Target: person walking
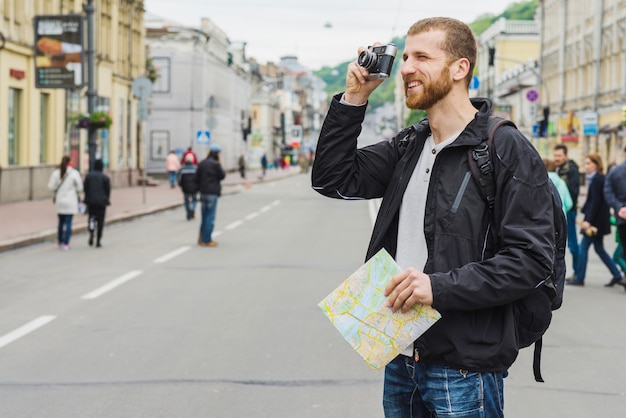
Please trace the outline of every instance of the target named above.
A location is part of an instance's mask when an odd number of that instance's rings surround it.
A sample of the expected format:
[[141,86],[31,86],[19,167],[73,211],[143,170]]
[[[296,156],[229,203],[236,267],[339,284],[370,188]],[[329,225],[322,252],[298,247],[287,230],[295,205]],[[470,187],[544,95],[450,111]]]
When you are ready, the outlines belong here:
[[[607,175],[604,186],[604,195],[607,202],[613,209],[622,252],[621,259],[626,259],[626,146],[624,149],[624,162],[613,167]],[[621,282],[625,286],[626,288],[626,283]]]
[[101,159],[96,159],[94,163],[94,169],[87,174],[84,184],[85,198],[85,203],[87,207],[89,219],[88,220],[88,226],[89,236],[88,245],[93,247],[94,241],[94,233],[96,233],[96,247],[100,249],[105,220],[106,208],[110,203],[110,179],[107,175],[103,173],[103,163]]
[[553,159],[557,166],[556,171],[560,178],[564,180],[568,187],[573,204],[572,208],[566,213],[566,217],[568,228],[567,235],[568,241],[568,245],[572,258],[572,269],[573,273],[570,279],[576,278],[576,270],[578,262],[579,249],[578,238],[576,223],[580,185],[580,175],[579,168],[575,161],[568,158],[568,149],[566,145],[562,144],[557,144],[554,149],[553,154]]
[[[518,353],[513,302],[530,294],[551,274],[555,241],[553,203],[548,176],[540,156],[530,142],[513,125],[502,126],[496,131],[493,143],[498,157],[491,160],[497,177],[493,216],[478,184],[470,175],[468,154],[487,137],[492,105],[489,99],[468,97],[476,59],[476,41],[469,26],[455,18],[425,18],[412,25],[407,34],[401,70],[407,108],[426,110],[428,117],[418,124],[403,130],[390,140],[359,148],[358,139],[370,94],[385,80],[378,78],[368,78],[369,72],[355,61],[348,65],[345,91],[333,97],[319,137],[312,173],[312,188],[324,196],[348,200],[383,198],[366,256],[370,258],[384,247],[403,270],[392,278],[385,292],[388,306],[394,311],[406,312],[417,304],[431,305],[442,313],[441,318],[400,355],[386,365],[383,392],[383,406],[386,417],[503,417],[503,382]],[[359,47],[359,55],[368,50]]]
[[603,238],[611,232],[610,219],[610,208],[604,196],[605,177],[603,173],[603,164],[601,158],[598,154],[588,154],[584,160],[584,165],[588,187],[587,197],[581,211],[584,216],[584,220],[580,226],[582,237],[579,247],[578,263],[575,278],[566,280],[568,285],[584,286],[588,259],[588,249],[592,244],[596,253],[611,273],[612,277],[606,286],[612,286],[622,281],[621,273],[612,259],[606,251],[603,244]]
[[197,184],[200,195],[201,203],[201,213],[202,217],[198,242],[199,245],[205,247],[217,247],[218,243],[212,239],[212,235],[215,221],[217,205],[218,200],[221,194],[221,182],[225,177],[225,173],[220,162],[220,157],[221,147],[217,144],[210,145],[210,151],[206,159],[199,163],[195,176],[195,183]]
[[564,180],[560,178],[556,172],[556,166],[555,161],[545,158],[543,160],[545,166],[548,173],[549,178],[554,184],[558,192],[561,199],[562,206],[565,216],[568,212],[572,207],[573,203],[567,184]]
[[261,158],[261,162],[262,174],[263,178],[266,174],[266,173],[268,166],[268,160],[267,155],[268,154],[264,153]]
[[187,161],[189,156],[191,156],[191,161],[194,166],[197,166],[198,162],[197,157],[191,146],[190,145],[181,158],[181,164],[184,165]]
[[166,157],[166,170],[169,176],[169,180],[171,188],[174,188],[176,184],[176,174],[181,167],[177,156],[175,151],[171,150]]
[[189,153],[186,158],[185,165],[177,172],[177,181],[182,190],[184,197],[184,204],[186,212],[186,219],[190,220],[195,218],[195,212],[197,201],[197,193],[198,189],[195,178],[196,171],[196,167],[193,163],[193,156]]
[[241,154],[238,160],[238,167],[241,178],[244,179],[246,178],[246,163],[245,159],[244,154]]
[[70,165],[70,156],[63,156],[59,167],[53,171],[49,179],[48,188],[54,192],[53,200],[58,217],[57,238],[58,247],[64,250],[69,250],[72,230],[72,223],[73,215],[77,213],[80,199],[79,195],[83,190],[83,182],[79,172]]

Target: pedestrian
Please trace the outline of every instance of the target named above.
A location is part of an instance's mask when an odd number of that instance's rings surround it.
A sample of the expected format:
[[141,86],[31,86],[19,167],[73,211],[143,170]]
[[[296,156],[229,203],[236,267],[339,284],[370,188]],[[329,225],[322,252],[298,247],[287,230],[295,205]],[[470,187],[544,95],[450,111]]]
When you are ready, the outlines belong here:
[[101,248],[101,241],[105,220],[106,207],[110,204],[110,179],[107,175],[103,173],[103,163],[101,159],[96,159],[94,163],[94,169],[87,174],[84,184],[85,194],[85,202],[87,206],[89,219],[88,220],[88,226],[89,236],[88,245],[93,247],[94,241],[94,232],[96,232],[96,247]]
[[166,158],[166,170],[169,176],[169,180],[171,188],[174,188],[176,184],[176,175],[177,171],[181,168],[178,158],[175,151],[171,150],[168,154]]
[[246,177],[245,170],[246,172],[246,165],[245,158],[243,154],[241,154],[238,160],[238,168],[241,178],[245,179]]
[[572,199],[566,182],[557,175],[556,170],[556,165],[554,161],[546,158],[544,158],[543,161],[547,171],[550,179],[554,184],[560,196],[564,213],[566,215],[573,205]]
[[70,250],[70,241],[72,229],[72,223],[73,215],[78,213],[79,203],[80,199],[79,195],[83,190],[83,184],[82,179],[78,171],[71,166],[69,156],[63,156],[59,167],[53,171],[49,179],[48,188],[54,192],[53,200],[58,217],[57,240],[58,247],[64,250]]
[[569,189],[573,204],[572,208],[566,213],[568,246],[572,257],[573,274],[568,278],[573,280],[576,276],[576,270],[578,262],[579,247],[578,242],[578,237],[576,223],[578,204],[578,200],[580,185],[580,175],[579,168],[576,162],[568,157],[568,149],[566,145],[562,144],[557,144],[554,148],[553,155],[553,159],[557,166],[556,171],[560,178],[565,181]]
[[192,164],[196,167],[198,162],[197,160],[197,156],[193,150],[191,146],[190,145],[181,158],[181,165],[183,165],[186,163],[188,155],[189,156],[191,156],[192,160]]
[[[406,128],[390,140],[359,148],[357,141],[370,95],[385,79],[367,77],[369,72],[355,61],[347,66],[346,91],[333,97],[319,137],[312,174],[312,188],[325,196],[349,200],[383,198],[367,253],[367,260],[384,247],[403,269],[386,287],[387,304],[394,311],[407,311],[417,304],[431,305],[443,315],[432,327],[386,366],[383,396],[385,417],[503,417],[503,380],[518,353],[512,302],[531,294],[552,271],[554,237],[553,206],[548,177],[540,156],[526,138],[514,126],[503,126],[496,131],[493,145],[499,158],[492,160],[497,178],[493,222],[477,181],[471,181],[468,152],[488,137],[488,120],[492,110],[491,100],[484,98],[469,99],[469,87],[476,60],[476,41],[470,28],[463,22],[450,18],[427,18],[417,22],[408,30],[401,69],[407,108],[426,110],[428,117],[414,127]],[[368,50],[359,47],[359,54]]]
[[261,158],[262,176],[265,176],[268,166],[268,160],[267,155],[268,154],[264,153]]
[[603,244],[603,237],[611,232],[610,219],[610,207],[604,196],[605,177],[603,173],[603,164],[601,158],[598,154],[588,154],[584,160],[584,166],[586,173],[586,179],[588,186],[587,197],[581,211],[585,218],[580,227],[582,238],[579,247],[578,263],[575,278],[566,280],[568,285],[584,286],[588,259],[589,246],[593,245],[596,253],[611,273],[612,277],[606,286],[612,286],[622,282],[621,273],[612,259],[606,251]]
[[197,202],[197,193],[198,189],[195,178],[196,168],[193,163],[193,155],[188,154],[185,161],[185,165],[177,172],[177,181],[182,190],[184,197],[184,203],[186,214],[186,219],[190,220],[195,218],[195,210]]
[[[619,234],[622,251],[622,259],[626,259],[626,146],[624,149],[624,162],[615,166],[609,172],[606,178],[604,186],[604,195],[607,202],[613,209],[617,226],[617,234]],[[626,283],[621,283],[625,285]]]
[[195,176],[195,180],[200,194],[201,204],[201,213],[202,217],[198,242],[199,245],[205,247],[217,247],[218,243],[212,239],[218,199],[221,194],[221,182],[225,177],[225,173],[220,162],[220,157],[221,147],[217,144],[211,144],[209,153],[206,159],[199,163]]

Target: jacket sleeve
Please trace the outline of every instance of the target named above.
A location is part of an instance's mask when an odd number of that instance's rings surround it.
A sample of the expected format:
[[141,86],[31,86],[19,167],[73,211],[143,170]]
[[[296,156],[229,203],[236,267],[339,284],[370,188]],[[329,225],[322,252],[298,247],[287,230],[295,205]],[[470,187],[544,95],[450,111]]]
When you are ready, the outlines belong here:
[[365,115],[366,106],[352,106],[339,103],[341,93],[332,98],[329,111],[324,121],[318,141],[312,172],[312,188],[321,194],[329,197],[345,199],[365,199],[382,197],[385,191],[394,168],[399,158],[398,153],[393,141],[384,141],[358,149],[357,140],[361,132],[361,125]]
[[[433,306],[440,309],[471,310],[500,306],[522,298],[542,284],[551,274],[554,255],[554,218],[552,198],[547,172],[539,155],[532,145],[514,127],[502,127],[497,132],[495,140],[496,191],[492,226],[496,252],[492,256],[486,255],[482,259],[449,271],[429,274],[433,291]],[[479,241],[478,246],[485,244]]]
[[596,226],[600,223],[602,204],[604,189],[604,176],[598,173],[593,178],[589,187],[587,199],[590,203],[585,205],[584,220],[590,223],[591,225]]
[[619,171],[614,169],[607,175],[605,180],[604,187],[604,196],[606,200],[616,213],[621,207],[626,206],[626,202],[620,201],[615,192],[616,188],[614,183],[618,181],[616,172]]

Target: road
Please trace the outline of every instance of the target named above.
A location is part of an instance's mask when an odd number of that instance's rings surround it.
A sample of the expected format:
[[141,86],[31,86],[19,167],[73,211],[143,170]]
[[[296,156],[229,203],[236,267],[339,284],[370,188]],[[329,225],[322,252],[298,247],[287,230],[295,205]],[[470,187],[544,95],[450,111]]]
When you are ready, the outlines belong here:
[[[74,235],[72,251],[63,252],[50,242],[0,254],[0,417],[305,417],[381,417],[382,372],[372,371],[339,335],[316,304],[362,263],[372,226],[370,202],[328,200],[311,191],[308,177],[303,175],[254,187],[219,200],[216,230],[217,249],[196,246],[198,221],[186,222],[182,208],[105,228],[102,249],[89,248],[85,234]],[[555,316],[544,345],[544,385],[533,382],[530,350],[523,350],[506,381],[506,417],[619,417],[626,411],[624,384],[626,337],[623,327],[626,291],[602,287],[609,275],[592,253],[587,287],[567,289],[565,305]]]

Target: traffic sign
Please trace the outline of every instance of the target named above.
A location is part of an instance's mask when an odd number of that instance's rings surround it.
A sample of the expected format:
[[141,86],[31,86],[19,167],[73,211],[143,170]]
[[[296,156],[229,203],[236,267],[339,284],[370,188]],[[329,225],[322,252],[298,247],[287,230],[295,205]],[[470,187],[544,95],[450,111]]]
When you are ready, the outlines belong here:
[[479,88],[480,82],[478,77],[477,76],[473,76],[469,86],[470,91],[471,90],[476,90]]
[[206,130],[198,130],[196,134],[196,143],[199,145],[208,145],[210,144],[211,134],[210,136],[210,131]]
[[526,94],[526,97],[529,102],[533,103],[537,101],[539,97],[539,93],[534,89],[529,89]]

